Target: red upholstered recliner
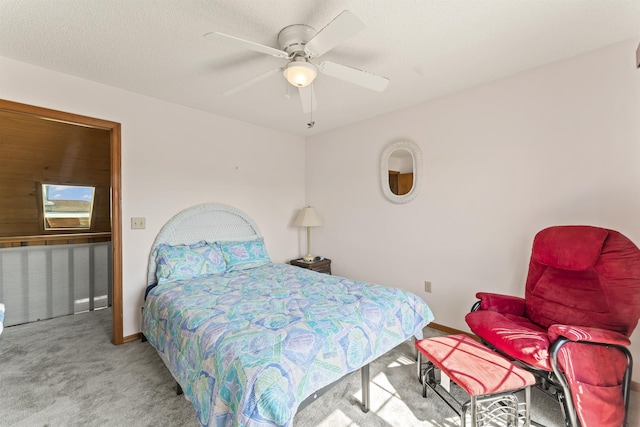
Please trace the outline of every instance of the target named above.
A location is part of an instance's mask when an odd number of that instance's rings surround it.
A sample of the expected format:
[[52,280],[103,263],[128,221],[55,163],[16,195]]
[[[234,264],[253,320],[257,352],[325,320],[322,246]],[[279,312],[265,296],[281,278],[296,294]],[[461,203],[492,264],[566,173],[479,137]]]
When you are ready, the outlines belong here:
[[539,379],[539,385],[559,399],[562,405],[567,426],[578,427],[619,427],[625,425],[628,409],[632,364],[632,358],[628,349],[629,339],[640,317],[640,249],[626,237],[616,231],[591,226],[555,226],[540,231],[534,238],[524,298],[481,292],[476,295],[479,299],[465,319],[471,330],[487,344],[533,372]]

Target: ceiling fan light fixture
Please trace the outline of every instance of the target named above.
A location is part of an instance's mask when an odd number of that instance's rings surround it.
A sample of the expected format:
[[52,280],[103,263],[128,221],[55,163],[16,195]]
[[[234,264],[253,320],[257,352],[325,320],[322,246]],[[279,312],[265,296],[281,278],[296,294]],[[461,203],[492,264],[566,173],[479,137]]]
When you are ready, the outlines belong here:
[[312,83],[317,76],[318,71],[316,66],[304,60],[296,60],[289,63],[284,70],[284,75],[288,82],[294,86],[299,87],[305,87]]

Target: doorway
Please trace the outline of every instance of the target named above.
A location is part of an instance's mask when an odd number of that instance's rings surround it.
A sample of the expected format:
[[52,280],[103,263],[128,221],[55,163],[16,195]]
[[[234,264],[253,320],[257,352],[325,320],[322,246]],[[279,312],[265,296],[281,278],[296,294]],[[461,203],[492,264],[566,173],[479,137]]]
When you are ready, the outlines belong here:
[[[109,187],[107,219],[110,225],[112,279],[111,284],[112,306],[112,343],[117,344],[123,344],[122,299],[122,241],[121,208],[121,125],[115,122],[18,103],[0,99],[0,114],[20,114],[28,116],[29,120],[53,121],[79,127],[100,130],[108,132],[109,150]],[[44,234],[34,237],[44,240],[51,235]],[[37,209],[37,203],[34,199],[34,208]],[[91,239],[91,233],[85,233]]]

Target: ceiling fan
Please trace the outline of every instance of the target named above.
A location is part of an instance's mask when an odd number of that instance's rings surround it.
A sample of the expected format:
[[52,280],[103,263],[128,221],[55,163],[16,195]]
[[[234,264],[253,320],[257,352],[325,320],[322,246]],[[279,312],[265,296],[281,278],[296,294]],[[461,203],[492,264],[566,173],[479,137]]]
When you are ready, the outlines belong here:
[[319,73],[334,77],[378,92],[385,91],[390,79],[364,71],[329,61],[324,61],[318,64],[314,63],[312,59],[319,57],[365,28],[365,24],[348,10],[344,10],[328,24],[318,32],[310,26],[299,24],[291,25],[284,28],[278,34],[279,49],[245,40],[218,32],[210,32],[203,36],[213,38],[229,44],[287,60],[284,66],[266,72],[236,87],[224,92],[224,95],[232,95],[277,73],[282,72],[287,81],[298,88],[304,112],[308,113],[316,109],[316,99],[312,83]]

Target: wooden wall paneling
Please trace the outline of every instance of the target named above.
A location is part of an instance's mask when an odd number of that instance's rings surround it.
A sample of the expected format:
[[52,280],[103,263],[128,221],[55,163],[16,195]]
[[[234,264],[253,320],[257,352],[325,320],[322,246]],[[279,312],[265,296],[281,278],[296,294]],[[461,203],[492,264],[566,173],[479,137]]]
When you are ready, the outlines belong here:
[[[0,114],[0,150],[3,154],[0,166],[0,237],[40,234],[44,233],[41,216],[41,203],[39,187],[42,183],[76,185],[96,186],[91,231],[101,232],[110,230],[111,223],[110,210],[111,165],[110,146],[110,130],[99,129],[53,120],[44,120],[38,116],[2,110]],[[65,231],[72,234],[78,230]]]

